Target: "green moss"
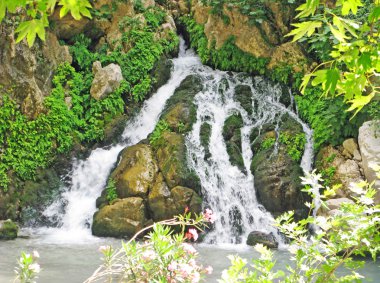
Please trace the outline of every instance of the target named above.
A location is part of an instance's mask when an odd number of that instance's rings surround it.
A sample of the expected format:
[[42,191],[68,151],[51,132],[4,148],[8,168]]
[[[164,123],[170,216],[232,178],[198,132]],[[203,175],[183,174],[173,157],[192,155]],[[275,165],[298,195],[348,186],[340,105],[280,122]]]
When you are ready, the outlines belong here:
[[18,231],[18,227],[17,224],[16,224],[10,220],[5,220],[7,221],[0,221],[0,240],[11,240],[17,238]]
[[226,143],[227,149],[227,153],[229,154],[229,158],[232,165],[236,165],[242,170],[244,170],[244,163],[242,155],[241,138],[241,129],[243,126],[243,121],[241,115],[233,115],[227,118],[224,125],[223,130],[223,136]]

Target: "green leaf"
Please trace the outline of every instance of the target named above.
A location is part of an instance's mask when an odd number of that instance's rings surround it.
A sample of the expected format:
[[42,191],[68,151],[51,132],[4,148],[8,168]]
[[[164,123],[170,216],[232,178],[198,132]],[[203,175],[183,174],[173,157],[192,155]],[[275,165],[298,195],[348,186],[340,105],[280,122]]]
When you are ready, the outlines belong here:
[[374,22],[379,20],[380,18],[380,7],[378,6],[374,8],[371,12],[368,17],[368,21],[370,22]]
[[294,36],[293,41],[293,42],[298,40],[304,36],[305,35],[309,36],[309,37],[314,33],[316,28],[318,28],[322,26],[322,22],[318,21],[308,21],[306,22],[305,22],[293,24],[292,25],[297,28],[294,29],[289,33],[285,36]]
[[375,94],[375,92],[373,92],[370,94],[365,96],[363,95],[359,97],[357,97],[349,101],[348,102],[352,104],[348,110],[346,111],[351,111],[356,110],[353,116],[353,117],[366,105],[374,98]]
[[315,86],[321,84],[323,89],[327,95],[330,91],[330,94],[334,95],[338,81],[340,77],[340,75],[339,70],[334,68],[335,69],[331,69],[319,70],[312,74],[316,77],[312,80],[312,85]]
[[32,20],[20,23],[19,27],[16,29],[16,33],[18,33],[18,38],[17,36],[16,43],[17,43],[24,39],[26,36],[29,47],[30,47],[34,44],[36,36],[37,34],[40,39],[44,41],[45,39],[45,27],[43,19],[34,19]]
[[353,14],[356,14],[358,10],[358,7],[364,6],[363,5],[360,0],[339,0],[337,3],[337,5],[342,5],[342,10],[341,8],[342,14],[343,16],[348,15],[351,10]]
[[336,39],[341,42],[346,42],[346,40],[344,40],[348,38],[344,33],[339,30],[334,28],[331,24],[328,24],[328,25],[330,29],[330,30]]
[[75,20],[80,20],[82,17],[82,15],[89,18],[92,18],[89,8],[93,8],[92,7],[88,0],[60,0],[58,4],[58,5],[62,6],[60,13],[61,18],[65,16],[69,11]]

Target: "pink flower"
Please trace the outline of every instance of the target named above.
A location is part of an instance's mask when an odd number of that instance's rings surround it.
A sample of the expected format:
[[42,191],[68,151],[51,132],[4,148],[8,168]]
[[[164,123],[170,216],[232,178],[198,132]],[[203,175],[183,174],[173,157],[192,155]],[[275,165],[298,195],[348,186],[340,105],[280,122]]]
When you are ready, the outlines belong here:
[[191,245],[187,243],[182,243],[183,250],[189,254],[196,254],[197,252],[195,248]]
[[156,253],[153,251],[151,250],[147,250],[143,252],[141,256],[142,259],[146,261],[148,261],[152,260],[156,258]]
[[177,262],[173,261],[175,262],[171,262],[168,266],[168,270],[172,272],[175,272],[173,271],[177,270],[178,266]]
[[205,212],[203,213],[204,217],[208,222],[213,223],[215,222],[216,218],[216,217],[212,210],[208,209],[205,209]]
[[37,252],[39,251],[34,250],[33,253],[33,258],[35,258],[36,259],[40,257],[39,253]]
[[196,229],[190,228],[192,229],[189,229],[187,233],[185,235],[186,238],[190,240],[193,239],[194,239],[195,242],[198,238],[198,234]]
[[193,269],[190,265],[186,264],[181,264],[179,267],[179,271],[183,278],[187,278],[193,271]]
[[192,283],[196,283],[200,282],[200,273],[198,272],[194,272],[191,276],[191,281]]
[[38,263],[34,263],[30,265],[29,264],[29,268],[28,266],[29,270],[30,270],[35,273],[39,273],[41,269],[39,264]]
[[206,267],[205,270],[206,274],[212,274],[213,270],[214,269],[210,266]]

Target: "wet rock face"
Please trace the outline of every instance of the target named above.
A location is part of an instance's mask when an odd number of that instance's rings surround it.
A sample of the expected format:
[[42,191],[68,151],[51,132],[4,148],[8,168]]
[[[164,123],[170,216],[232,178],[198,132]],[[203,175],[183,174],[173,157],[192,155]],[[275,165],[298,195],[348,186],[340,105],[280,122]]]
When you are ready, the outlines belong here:
[[56,68],[60,63],[67,62],[71,63],[72,59],[67,46],[60,45],[56,36],[49,32],[46,35],[46,42],[39,41],[31,48],[23,41],[17,44],[15,43],[14,32],[11,27],[4,27],[6,40],[0,40],[0,84],[5,92],[11,94],[12,97],[21,107],[22,112],[30,118],[34,118],[44,110],[43,103],[44,97],[50,94],[52,77]]
[[17,238],[18,232],[18,228],[17,224],[16,224],[10,220],[0,220],[0,240],[12,240],[16,238]]
[[120,198],[133,197],[143,197],[147,196],[149,189],[150,189],[158,171],[158,167],[151,148],[149,145],[139,144],[124,149],[121,154],[121,159],[115,171],[111,174],[111,178],[115,181],[118,195]]
[[258,231],[252,231],[254,232],[249,233],[246,244],[251,246],[255,246],[257,244],[261,244],[269,248],[274,249],[278,248],[278,243],[275,238],[272,234],[265,233]]
[[[254,184],[258,200],[264,207],[276,217],[287,211],[294,210],[296,219],[300,219],[307,216],[307,209],[304,203],[309,200],[309,196],[301,191],[302,187],[300,177],[303,173],[298,161],[291,158],[288,147],[286,145],[279,143],[277,149],[274,148],[274,142],[276,138],[276,132],[273,131],[274,126],[268,125],[262,129],[259,136],[253,137],[255,141],[253,144],[253,159],[251,165],[251,170],[254,176]],[[287,117],[284,121],[283,125],[279,127],[279,133],[293,136],[302,132],[302,128],[296,121],[291,118]],[[265,142],[269,139],[273,139],[273,145],[265,146]]]
[[188,208],[191,212],[200,213],[202,208],[202,200],[198,193],[200,189],[199,181],[196,175],[187,168],[186,157],[187,151],[183,134],[191,129],[196,111],[192,102],[195,95],[202,87],[199,78],[190,75],[182,83],[170,100],[160,119],[167,122],[170,129],[161,134],[159,143],[152,147],[147,139],[137,144],[124,149],[119,156],[119,162],[109,177],[114,181],[118,199],[108,202],[106,189],[102,192],[102,196],[98,199],[97,204],[100,209],[94,216],[92,232],[97,236],[130,237],[136,232],[152,221],[161,221],[182,213]]
[[120,66],[116,64],[110,64],[103,68],[102,69],[101,62],[97,61],[93,63],[93,68],[94,78],[91,87],[90,92],[91,96],[97,100],[103,99],[109,94],[116,90],[120,85],[120,84],[123,79],[122,72]]

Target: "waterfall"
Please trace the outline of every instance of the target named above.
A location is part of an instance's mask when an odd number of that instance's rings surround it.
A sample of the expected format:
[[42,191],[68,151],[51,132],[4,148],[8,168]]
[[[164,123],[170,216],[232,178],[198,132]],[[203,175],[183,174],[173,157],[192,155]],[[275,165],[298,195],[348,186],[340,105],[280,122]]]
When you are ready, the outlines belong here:
[[[285,106],[279,101],[283,91],[279,86],[268,83],[264,79],[257,77],[253,79],[240,74],[227,72],[216,71],[204,67],[202,76],[203,78],[204,90],[196,96],[197,114],[197,120],[187,140],[188,158],[191,167],[198,175],[201,181],[204,199],[207,206],[211,208],[218,217],[212,230],[207,235],[205,241],[209,243],[242,243],[247,237],[249,232],[254,231],[271,232],[281,243],[281,239],[273,225],[273,217],[258,203],[254,186],[254,177],[251,172],[250,167],[253,154],[250,143],[250,134],[254,128],[259,128],[263,125],[269,123],[277,125],[285,113],[289,115],[302,125],[306,135],[307,142],[301,164],[302,168],[306,172],[310,171],[312,159],[312,131],[299,118],[293,110],[295,105]],[[243,124],[241,131],[241,147],[245,170],[241,171],[238,167],[231,164],[223,136],[223,127],[227,118],[238,113],[242,116]],[[238,85],[248,86],[252,93],[252,106],[253,112],[251,116],[234,98],[235,88]],[[210,157],[205,160],[205,149],[202,145],[200,137],[202,123],[208,123],[211,127],[211,133],[208,148]]]
[[[243,74],[219,71],[202,65],[199,59],[192,50],[186,50],[184,42],[181,38],[179,57],[173,60],[173,68],[170,80],[145,102],[139,114],[128,122],[122,135],[123,141],[110,147],[95,149],[86,160],[73,160],[73,169],[70,175],[70,185],[62,189],[61,197],[44,210],[44,215],[58,224],[57,228],[41,228],[34,230],[34,234],[43,235],[46,242],[59,243],[78,243],[98,239],[91,235],[90,227],[93,215],[96,211],[95,202],[106,184],[109,175],[121,150],[146,138],[154,129],[167,100],[173,95],[175,90],[188,75],[195,74],[201,77],[204,89],[194,97],[197,108],[196,121],[186,140],[189,167],[196,172],[200,179],[205,203],[217,214],[217,220],[213,228],[206,237],[207,243],[241,243],[250,231],[272,232],[281,241],[276,229],[272,226],[274,218],[257,202],[254,186],[254,177],[251,172],[250,167],[253,156],[250,139],[251,131],[267,123],[278,124],[282,116],[287,113],[302,125],[307,137],[307,143],[301,164],[305,172],[310,171],[312,156],[312,132],[299,118],[294,110],[293,102],[287,107],[279,101],[284,90],[259,77],[253,78]],[[234,114],[240,114],[244,123],[241,132],[241,145],[244,171],[231,164],[223,136],[223,127],[226,119]],[[248,113],[234,97],[236,85],[243,85],[251,89],[253,113]],[[207,122],[211,128],[209,147],[210,158],[205,161],[205,152],[200,139],[201,125]]]
[[192,50],[185,50],[185,42],[181,38],[179,58],[173,59],[173,68],[171,77],[165,85],[158,89],[156,93],[145,102],[139,114],[128,122],[123,133],[123,141],[111,147],[93,150],[90,155],[86,160],[73,160],[73,169],[70,175],[71,182],[70,186],[63,188],[63,192],[58,200],[51,204],[43,213],[47,218],[59,223],[57,228],[40,228],[33,232],[44,236],[47,242],[59,242],[64,243],[71,242],[76,243],[97,239],[91,235],[90,227],[93,215],[96,211],[95,203],[105,186],[108,176],[114,165],[121,150],[126,147],[135,144],[141,140],[146,138],[154,129],[167,100],[173,95],[175,90],[186,77],[190,74],[195,73],[198,68],[202,66],[199,59]]

